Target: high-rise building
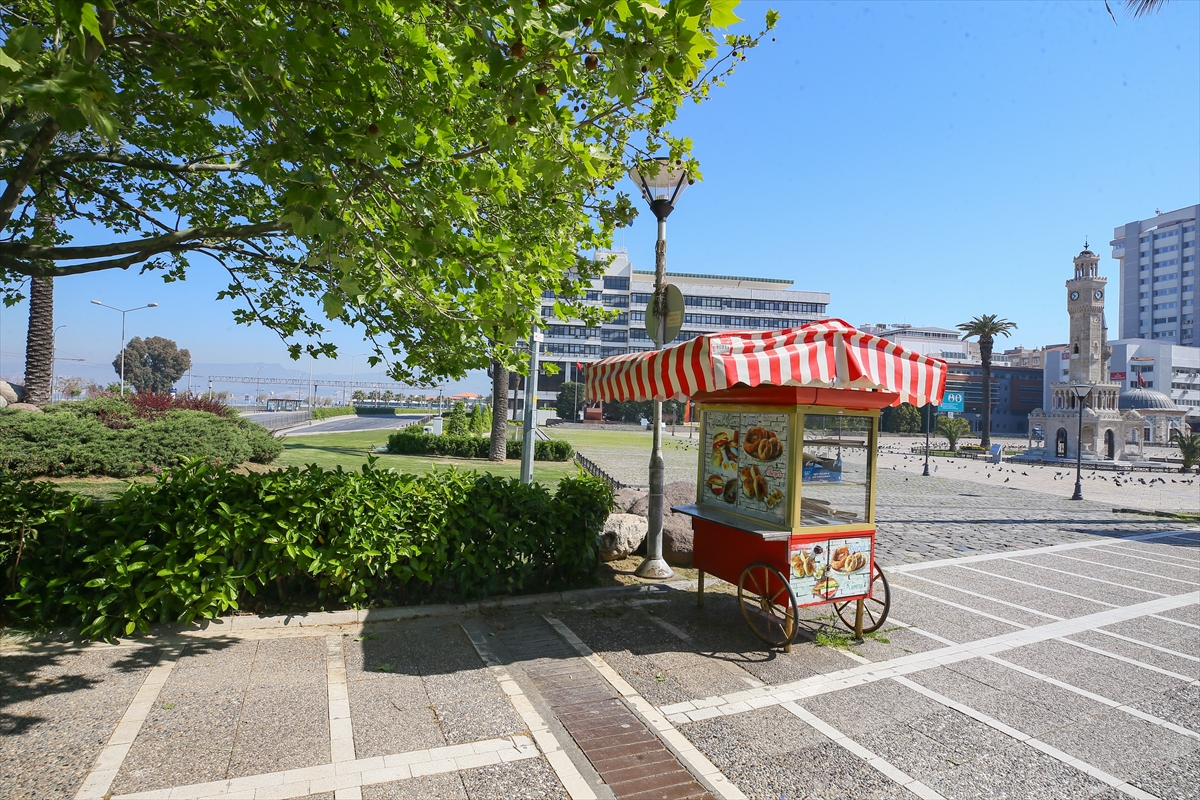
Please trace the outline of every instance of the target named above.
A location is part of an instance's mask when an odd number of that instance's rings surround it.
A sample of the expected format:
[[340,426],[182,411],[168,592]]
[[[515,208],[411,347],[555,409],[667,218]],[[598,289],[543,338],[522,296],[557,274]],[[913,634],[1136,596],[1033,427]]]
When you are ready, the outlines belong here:
[[1200,205],[1157,214],[1154,218],[1128,223],[1114,230],[1112,257],[1120,262],[1120,282],[1119,339],[1161,339],[1172,345],[1200,346],[1200,318],[1197,314],[1196,226]]
[[[654,271],[635,270],[626,253],[599,253],[597,258],[612,259],[603,276],[592,281],[584,303],[616,312],[615,319],[590,329],[577,319],[562,321],[554,319],[553,293],[544,294],[542,317],[547,321],[541,363],[558,363],[557,375],[542,375],[538,381],[540,407],[551,406],[563,380],[581,380],[578,367],[610,356],[653,349],[653,343],[645,328],[646,309],[654,287]],[[725,330],[773,330],[799,326],[828,317],[830,293],[792,290],[793,281],[786,279],[678,272],[667,272],[667,281],[679,287],[684,297],[685,310],[682,329],[673,342],[681,342],[700,335]]]

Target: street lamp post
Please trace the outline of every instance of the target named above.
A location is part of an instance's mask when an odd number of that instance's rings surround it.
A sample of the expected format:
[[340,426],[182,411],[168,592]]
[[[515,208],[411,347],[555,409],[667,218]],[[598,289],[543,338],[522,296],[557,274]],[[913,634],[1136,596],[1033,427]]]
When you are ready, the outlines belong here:
[[90,303],[122,313],[122,328],[121,339],[120,362],[121,395],[123,396],[125,392],[125,349],[126,315],[133,311],[151,308],[155,308],[159,305],[154,301],[144,306],[128,309],[120,309],[105,304],[98,300],[92,300]]
[[[677,160],[673,166],[669,158],[660,157],[651,159],[630,170],[630,177],[638,187],[657,220],[657,236],[655,252],[655,290],[651,301],[657,316],[658,326],[654,336],[655,348],[660,349],[665,345],[667,313],[665,278],[666,256],[666,221],[679,197],[692,180]],[[655,397],[652,401],[652,451],[649,467],[650,492],[649,497],[646,557],[636,570],[638,577],[662,579],[673,577],[672,570],[662,557],[662,536],[665,466],[661,446],[662,400]]]
[[932,423],[932,404],[927,402],[926,425],[925,458],[923,473],[924,478],[930,475],[929,465],[930,449],[930,430]]
[[1079,409],[1077,443],[1077,477],[1074,491],[1071,500],[1082,500],[1081,470],[1082,450],[1082,430],[1083,412],[1087,398],[1090,394],[1093,387],[1087,384],[1078,384],[1070,386],[1078,400],[1077,404]]

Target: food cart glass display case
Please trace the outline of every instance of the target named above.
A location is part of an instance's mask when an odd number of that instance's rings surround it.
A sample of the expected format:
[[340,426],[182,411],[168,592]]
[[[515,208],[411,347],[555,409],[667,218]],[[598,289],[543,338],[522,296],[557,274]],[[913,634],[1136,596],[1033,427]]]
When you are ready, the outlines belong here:
[[702,604],[706,572],[737,586],[742,614],[753,632],[770,645],[788,648],[797,631],[799,607],[828,603],[859,636],[880,628],[890,607],[887,580],[875,559],[875,479],[880,409],[906,401],[918,405],[941,401],[947,364],[857,330],[836,319],[799,328],[772,332],[734,332],[706,335],[663,350],[605,359],[593,365],[587,376],[589,399],[616,400],[688,397],[696,402],[702,443],[697,473],[697,502],[671,509],[693,517],[693,564],[700,572],[698,599]]

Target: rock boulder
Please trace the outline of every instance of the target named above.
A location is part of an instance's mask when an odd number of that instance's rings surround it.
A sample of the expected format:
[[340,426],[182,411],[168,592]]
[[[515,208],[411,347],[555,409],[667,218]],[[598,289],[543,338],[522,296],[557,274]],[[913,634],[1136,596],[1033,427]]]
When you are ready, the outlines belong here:
[[41,409],[35,405],[24,403],[9,403],[8,408],[15,410],[20,410],[32,412],[41,413]]
[[646,497],[647,493],[643,490],[626,487],[616,491],[614,497],[614,513],[632,513],[631,508],[640,500]]
[[646,519],[633,514],[623,513],[612,513],[606,521],[604,529],[599,539],[600,559],[607,562],[627,557],[641,545],[646,535]]
[[[694,482],[679,481],[664,485],[664,516],[671,516],[670,509],[675,506],[696,503],[696,491]],[[649,495],[646,491],[629,507],[629,513],[644,516],[648,516]]]
[[5,381],[0,380],[0,397],[10,404],[19,402],[20,399],[15,388]]

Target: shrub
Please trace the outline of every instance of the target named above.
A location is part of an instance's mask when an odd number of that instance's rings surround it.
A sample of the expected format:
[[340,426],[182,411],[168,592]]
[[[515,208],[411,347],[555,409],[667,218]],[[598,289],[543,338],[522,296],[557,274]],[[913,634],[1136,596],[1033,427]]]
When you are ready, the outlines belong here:
[[197,458],[214,463],[236,464],[248,461],[267,464],[280,454],[283,444],[262,427],[241,418],[222,416],[200,410],[172,409],[160,412],[155,406],[144,406],[142,411],[119,398],[100,398],[48,407],[45,415],[0,410],[0,470],[19,477],[85,475],[129,476],[156,473]]
[[[463,458],[487,458],[489,454],[490,440],[485,437],[424,434],[419,426],[410,426],[390,435],[388,442],[388,452],[395,454],[418,455],[436,455]],[[560,440],[535,441],[534,461],[569,461],[575,454],[570,443]],[[509,439],[506,443],[506,459],[521,459],[522,441]]]
[[155,483],[133,485],[112,502],[103,505],[38,482],[22,482],[0,475],[0,581],[4,581],[0,617],[25,624],[78,626],[86,637],[102,638],[148,630],[149,624],[210,618],[253,602],[265,587],[283,604],[295,608],[419,601],[440,595],[466,598],[575,585],[589,579],[596,562],[596,540],[614,500],[608,486],[589,476],[563,478],[555,495],[541,485],[453,470],[438,470],[422,476],[402,475],[367,464],[360,472],[325,471],[317,467],[245,475],[195,462],[166,473]]
[[470,422],[463,402],[459,401],[454,403],[452,409],[444,415],[443,428],[444,435],[454,437],[465,437],[470,435]]

